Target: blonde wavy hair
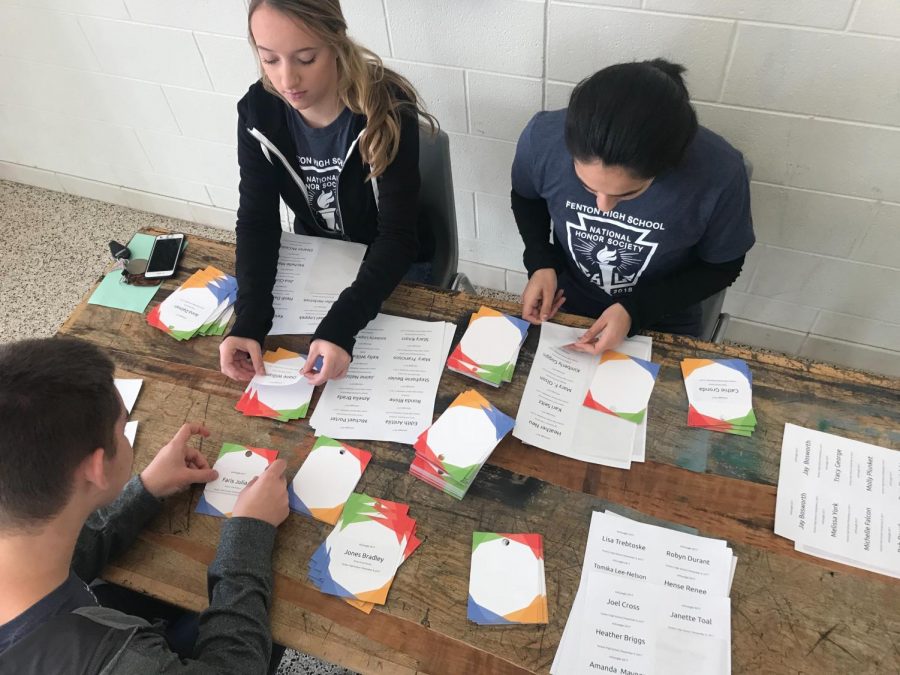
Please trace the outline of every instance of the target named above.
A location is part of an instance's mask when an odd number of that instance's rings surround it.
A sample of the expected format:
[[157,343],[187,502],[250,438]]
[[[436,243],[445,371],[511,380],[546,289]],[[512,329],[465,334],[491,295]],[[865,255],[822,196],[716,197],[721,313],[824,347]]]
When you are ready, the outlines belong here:
[[[338,73],[338,94],[340,101],[354,113],[366,115],[368,127],[359,142],[360,153],[363,161],[371,167],[368,179],[380,177],[397,156],[400,142],[400,115],[404,112],[412,112],[435,133],[439,126],[437,119],[427,112],[415,87],[405,78],[385,66],[378,55],[355,42],[347,33],[347,26],[339,0],[251,0],[248,13],[248,37],[255,50],[256,46],[249,23],[254,11],[262,5],[268,5],[288,16],[296,19],[335,51]],[[266,90],[282,99],[281,95],[271,84],[260,63],[261,80]]]

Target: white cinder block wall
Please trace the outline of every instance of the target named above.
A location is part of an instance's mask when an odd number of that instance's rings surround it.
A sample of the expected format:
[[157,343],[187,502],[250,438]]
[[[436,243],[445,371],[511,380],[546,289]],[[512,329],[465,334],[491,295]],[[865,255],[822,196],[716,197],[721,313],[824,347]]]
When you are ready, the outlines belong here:
[[[479,284],[515,292],[523,288],[522,248],[508,207],[509,171],[517,135],[534,110],[563,107],[574,83],[603,66],[620,61],[664,56],[687,65],[689,85],[702,123],[730,139],[754,162],[753,205],[758,241],[726,302],[733,317],[729,338],[806,356],[900,376],[900,2],[891,0],[489,0],[343,0],[351,33],[415,83],[451,138],[463,270]],[[256,64],[245,37],[245,0],[0,0],[0,177],[232,229],[237,199],[234,103],[256,77]]]

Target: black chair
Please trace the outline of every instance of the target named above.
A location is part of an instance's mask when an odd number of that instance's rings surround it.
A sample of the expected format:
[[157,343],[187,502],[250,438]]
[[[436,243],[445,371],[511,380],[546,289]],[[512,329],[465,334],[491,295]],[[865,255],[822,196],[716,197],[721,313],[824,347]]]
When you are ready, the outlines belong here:
[[[726,288],[700,302],[702,313],[702,321],[700,339],[717,344],[723,342],[730,318],[730,314],[721,312],[727,289]],[[752,179],[753,169],[752,164],[745,156],[744,161],[748,182]]]
[[420,131],[419,169],[421,180],[419,203],[420,217],[432,224],[435,237],[435,252],[432,262],[432,275],[436,286],[451,289],[459,289],[474,293],[475,289],[464,274],[458,273],[458,244],[454,194],[448,134],[439,130],[433,136],[429,127],[422,127]]

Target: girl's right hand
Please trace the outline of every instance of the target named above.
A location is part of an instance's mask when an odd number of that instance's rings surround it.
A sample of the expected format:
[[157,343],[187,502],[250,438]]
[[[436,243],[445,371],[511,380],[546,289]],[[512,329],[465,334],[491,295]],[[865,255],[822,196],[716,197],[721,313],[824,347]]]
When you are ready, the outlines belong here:
[[251,380],[256,375],[265,375],[265,369],[263,363],[261,346],[255,339],[233,336],[229,336],[223,340],[219,347],[221,372],[232,379],[245,382]]
[[533,324],[538,325],[551,319],[565,302],[565,298],[561,289],[557,290],[557,275],[555,270],[551,268],[542,268],[533,273],[522,295],[522,318]]

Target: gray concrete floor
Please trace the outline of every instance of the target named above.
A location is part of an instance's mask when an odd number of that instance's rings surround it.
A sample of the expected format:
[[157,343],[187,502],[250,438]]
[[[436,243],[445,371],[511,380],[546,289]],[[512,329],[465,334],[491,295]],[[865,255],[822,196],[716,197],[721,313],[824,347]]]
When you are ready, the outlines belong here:
[[[171,230],[226,241],[235,240],[232,232],[185,222],[102,202],[0,180],[0,343],[31,337],[52,336],[94,283],[100,278],[111,261],[107,244],[112,239],[126,244],[133,233],[145,226],[160,226]],[[349,671],[288,649],[279,669],[279,675],[353,675]]]

